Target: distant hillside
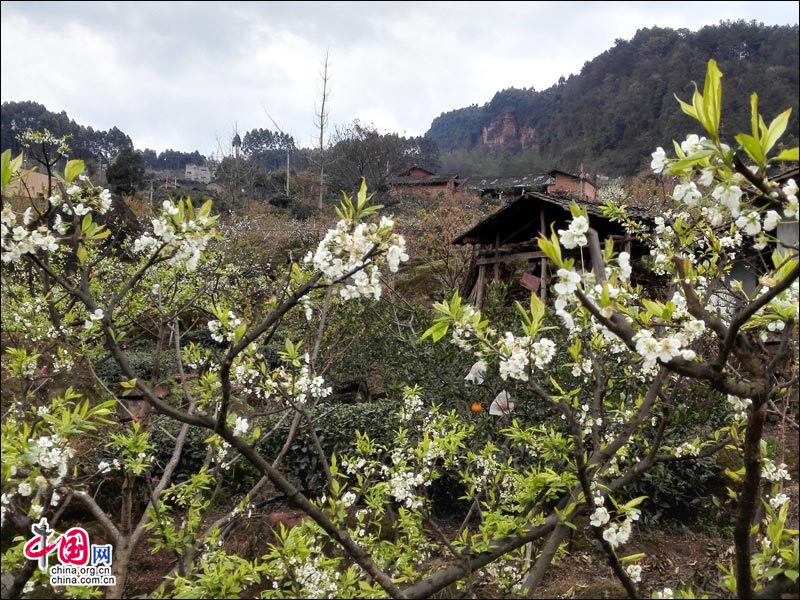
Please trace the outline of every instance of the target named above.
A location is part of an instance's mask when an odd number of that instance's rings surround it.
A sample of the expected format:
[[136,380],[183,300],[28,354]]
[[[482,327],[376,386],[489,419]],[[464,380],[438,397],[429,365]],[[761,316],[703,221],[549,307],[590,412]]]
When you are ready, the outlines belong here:
[[[22,149],[16,138],[18,133],[27,129],[41,130],[46,129],[58,136],[70,136],[68,142],[71,152],[70,157],[86,160],[91,172],[101,159],[106,165],[113,161],[122,149],[134,147],[131,138],[115,126],[107,131],[95,130],[90,126],[81,125],[69,117],[65,111],[58,113],[49,110],[43,105],[32,101],[4,102],[0,114],[0,146],[1,150],[10,149],[14,155]],[[184,171],[186,164],[204,164],[207,158],[196,151],[190,153],[171,150],[167,150],[157,153],[153,150],[145,149],[142,153],[144,166],[151,169]]]
[[768,26],[740,21],[705,27],[696,32],[661,28],[641,29],[630,41],[616,40],[615,46],[585,64],[579,75],[572,75],[544,91],[511,88],[499,92],[484,106],[475,105],[445,113],[435,119],[425,137],[437,143],[441,153],[441,172],[517,174],[557,167],[575,172],[582,163],[588,171],[612,175],[631,175],[641,170],[654,147],[663,146],[699,127],[690,118],[682,114],[672,94],[688,99],[692,95],[692,80],[702,86],[707,60],[715,57],[723,73],[723,131],[749,130],[749,98],[751,91],[758,91],[761,112],[769,119],[790,106],[794,111],[786,143],[797,143],[797,119],[800,60],[797,26]]
[[130,137],[115,126],[107,131],[98,130],[78,124],[63,111],[59,113],[49,111],[44,105],[31,101],[21,102],[4,102],[0,114],[0,149],[11,149],[14,154],[22,150],[15,136],[26,129],[42,130],[46,129],[58,136],[71,136],[68,141],[72,158],[78,158],[93,162],[101,160],[107,164],[124,148],[133,147]]

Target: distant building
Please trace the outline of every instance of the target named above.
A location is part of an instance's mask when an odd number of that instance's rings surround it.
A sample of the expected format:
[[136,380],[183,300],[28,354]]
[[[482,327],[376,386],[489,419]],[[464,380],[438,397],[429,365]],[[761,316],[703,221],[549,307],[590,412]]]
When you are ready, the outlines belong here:
[[[37,172],[29,172],[20,179],[10,183],[6,193],[9,197],[34,198],[47,196],[48,188],[48,179],[47,175]],[[56,178],[53,178],[51,185],[53,193],[59,193],[59,189]]]
[[204,166],[189,164],[185,168],[185,179],[191,181],[199,182],[207,184],[213,180],[215,173],[208,166]]
[[459,181],[459,188],[463,191],[475,193],[483,197],[490,197],[507,201],[516,199],[528,192],[539,192],[551,195],[564,195],[591,202],[595,201],[597,190],[595,182],[584,176],[574,175],[555,169],[546,173],[517,176],[491,177],[471,177]]
[[458,175],[440,175],[418,166],[414,166],[389,180],[389,196],[411,195],[424,195],[434,199],[440,192],[451,196],[458,186]]

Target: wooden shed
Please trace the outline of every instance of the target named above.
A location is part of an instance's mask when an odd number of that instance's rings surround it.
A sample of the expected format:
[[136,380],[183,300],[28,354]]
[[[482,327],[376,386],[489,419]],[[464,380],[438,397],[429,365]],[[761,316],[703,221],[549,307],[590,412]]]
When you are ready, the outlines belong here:
[[[502,264],[518,261],[528,263],[528,268],[519,281],[522,286],[538,294],[545,301],[552,270],[549,261],[539,249],[536,241],[541,235],[550,236],[551,226],[556,230],[566,229],[572,217],[569,208],[573,202],[586,209],[589,216],[590,226],[597,231],[601,241],[610,238],[614,240],[616,249],[628,251],[635,259],[645,251],[640,242],[630,237],[620,224],[609,221],[602,215],[602,206],[569,197],[552,195],[540,192],[527,192],[520,197],[508,203],[453,240],[454,244],[472,244],[474,249],[472,265],[461,287],[462,296],[471,298],[479,308],[483,306],[485,295],[485,288],[488,278],[500,280]],[[643,220],[649,220],[644,213],[629,209],[630,214]],[[590,268],[588,253],[584,253],[584,263],[586,270]],[[565,256],[579,253],[577,249],[572,251],[562,250]]]

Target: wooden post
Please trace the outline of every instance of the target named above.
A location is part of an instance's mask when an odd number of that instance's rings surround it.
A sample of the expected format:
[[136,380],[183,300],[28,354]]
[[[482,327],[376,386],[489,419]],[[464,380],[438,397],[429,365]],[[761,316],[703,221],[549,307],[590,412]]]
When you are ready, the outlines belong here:
[[549,259],[545,258],[540,259],[541,271],[541,282],[539,292],[540,298],[544,304],[547,300],[548,270],[548,260]]
[[[493,269],[493,281],[499,281],[500,271],[499,272],[500,266],[499,261],[495,263]],[[499,232],[496,233],[495,248],[495,258],[499,260],[500,240],[500,236]]]
[[[540,267],[541,283],[539,292],[541,301],[546,303],[547,297],[548,275],[548,259],[544,256],[540,261]],[[547,235],[546,225],[543,207],[540,207],[540,235],[546,237]]]
[[486,265],[480,265],[479,267],[477,283],[476,284],[476,305],[479,310],[483,308],[484,301],[485,295]]

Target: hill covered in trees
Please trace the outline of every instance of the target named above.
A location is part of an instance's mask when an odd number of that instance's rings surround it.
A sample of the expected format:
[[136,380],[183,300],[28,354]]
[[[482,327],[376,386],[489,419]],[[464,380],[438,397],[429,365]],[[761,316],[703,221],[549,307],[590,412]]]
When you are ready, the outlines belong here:
[[[101,161],[107,166],[125,149],[132,149],[134,145],[130,137],[116,126],[105,131],[82,125],[69,117],[64,110],[59,113],[50,111],[43,105],[33,101],[3,102],[0,114],[0,146],[3,150],[10,149],[14,155],[22,149],[16,138],[17,134],[27,129],[40,130],[46,129],[58,136],[69,136],[70,157],[84,160],[92,168]],[[141,152],[145,168],[160,170],[183,170],[187,164],[205,164],[206,158],[197,151],[191,152],[183,152],[169,149],[158,153],[150,149],[146,149]]]
[[632,175],[644,166],[644,160],[655,147],[680,136],[693,122],[679,110],[673,94],[689,100],[693,89],[689,81],[702,82],[707,59],[715,58],[725,74],[723,103],[724,131],[749,130],[749,93],[760,89],[759,107],[770,119],[788,106],[794,109],[786,144],[796,144],[799,65],[798,26],[768,26],[740,21],[705,27],[696,32],[655,27],[639,30],[631,40],[616,40],[614,47],[586,63],[578,75],[570,75],[544,91],[511,88],[498,92],[485,106],[474,105],[445,113],[435,119],[425,137],[438,144],[442,170],[464,174],[515,174],[556,167],[575,171],[583,164],[587,170],[611,175]]

